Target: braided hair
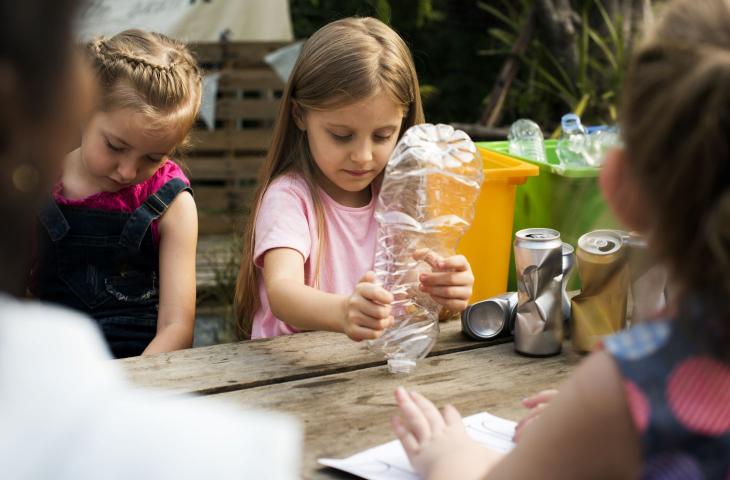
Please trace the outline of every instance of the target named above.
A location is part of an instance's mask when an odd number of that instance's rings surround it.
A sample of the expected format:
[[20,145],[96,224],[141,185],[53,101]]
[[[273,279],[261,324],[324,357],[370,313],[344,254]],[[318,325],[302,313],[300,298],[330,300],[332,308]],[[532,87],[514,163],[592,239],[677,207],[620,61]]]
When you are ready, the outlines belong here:
[[97,75],[101,92],[101,110],[108,111],[123,108],[129,108],[144,114],[152,121],[164,125],[174,124],[188,132],[192,126],[199,110],[201,94],[201,72],[194,57],[184,44],[159,33],[130,29],[109,38],[99,37],[89,42],[86,47],[87,54]]

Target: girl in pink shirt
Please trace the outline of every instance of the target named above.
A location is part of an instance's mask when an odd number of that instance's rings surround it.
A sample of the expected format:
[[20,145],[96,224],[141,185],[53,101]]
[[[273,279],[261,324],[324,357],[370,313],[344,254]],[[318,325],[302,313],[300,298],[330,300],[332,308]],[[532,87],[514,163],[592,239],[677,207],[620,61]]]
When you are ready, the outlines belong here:
[[200,75],[196,62],[183,44],[156,33],[128,30],[108,39],[97,39],[88,45],[87,52],[98,82],[100,95],[98,108],[83,126],[82,145],[67,157],[61,177],[54,189],[53,197],[40,213],[39,246],[38,260],[32,274],[31,292],[42,300],[62,304],[89,314],[97,321],[114,355],[122,357],[175,350],[192,346],[195,304],[195,256],[197,237],[197,215],[188,180],[170,157],[186,139],[200,106]]
[[[402,133],[412,125],[424,122],[418,83],[411,55],[402,39],[382,22],[371,18],[349,18],[334,22],[318,30],[305,44],[285,90],[268,157],[262,169],[260,187],[245,234],[245,244],[235,297],[240,330],[255,339],[307,330],[341,331],[355,341],[378,338],[394,321],[390,314],[392,295],[377,284],[372,269],[378,228],[374,216],[375,201],[385,165]],[[443,259],[431,253],[425,256],[434,272],[420,275],[421,288],[451,312],[463,311],[472,292],[473,276],[467,260],[461,255]]]

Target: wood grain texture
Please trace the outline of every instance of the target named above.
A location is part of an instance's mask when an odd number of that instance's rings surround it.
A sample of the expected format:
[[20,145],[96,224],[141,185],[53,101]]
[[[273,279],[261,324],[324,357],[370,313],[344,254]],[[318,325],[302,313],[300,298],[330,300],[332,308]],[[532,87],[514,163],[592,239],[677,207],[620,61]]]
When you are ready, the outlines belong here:
[[384,365],[296,381],[292,381],[216,395],[214,397],[241,405],[287,412],[300,419],[305,429],[305,442],[303,456],[303,478],[343,478],[337,471],[318,467],[317,458],[326,457],[342,458],[394,439],[389,423],[391,416],[396,412],[393,392],[398,385],[419,391],[440,406],[451,402],[464,416],[485,411],[516,421],[526,413],[519,403],[521,399],[542,389],[557,387],[574,369],[581,357],[569,350],[558,356],[540,359],[523,357],[514,353],[512,343],[431,357],[421,362],[414,374],[407,376],[390,375]]
[[[118,361],[132,382],[139,385],[163,389],[173,393],[213,394],[355,370],[384,364],[382,357],[366,350],[364,344],[353,342],[342,334],[323,332],[308,332],[269,339],[226,344],[185,350],[142,357],[135,357]],[[484,347],[499,342],[506,342],[508,338],[498,339],[490,343],[471,341],[461,334],[460,322],[441,323],[442,332],[431,355],[440,355],[451,352]]]

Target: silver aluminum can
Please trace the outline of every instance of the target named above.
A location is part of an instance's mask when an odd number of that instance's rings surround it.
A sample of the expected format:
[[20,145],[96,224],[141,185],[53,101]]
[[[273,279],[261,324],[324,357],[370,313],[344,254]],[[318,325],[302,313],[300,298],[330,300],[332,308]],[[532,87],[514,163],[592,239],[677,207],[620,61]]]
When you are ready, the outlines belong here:
[[476,340],[484,340],[496,337],[510,328],[514,315],[517,304],[517,292],[510,292],[474,303],[462,312],[461,318],[462,322],[462,331],[468,336]]
[[571,314],[571,301],[567,291],[567,286],[569,278],[574,266],[575,260],[575,256],[574,247],[567,243],[563,242],[562,247],[562,270],[563,274],[562,283],[562,308],[563,316],[566,327],[567,327]]
[[630,282],[630,292],[631,300],[627,317],[627,326],[642,322],[663,310],[666,305],[666,289],[668,281],[668,273],[666,268],[657,262],[648,251],[646,239],[635,232],[631,232],[623,238],[627,254]]
[[562,242],[558,231],[545,228],[533,228],[518,231],[515,235],[514,250],[518,288],[518,304],[516,312],[514,338],[516,352],[531,356],[548,356],[560,353],[564,336],[564,328],[562,304],[562,281],[563,277],[562,258]]

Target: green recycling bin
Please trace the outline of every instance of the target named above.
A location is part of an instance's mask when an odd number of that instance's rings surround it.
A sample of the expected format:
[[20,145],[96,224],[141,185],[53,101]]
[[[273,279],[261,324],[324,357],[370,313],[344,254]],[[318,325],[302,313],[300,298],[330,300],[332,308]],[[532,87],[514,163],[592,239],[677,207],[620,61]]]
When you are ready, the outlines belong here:
[[[509,154],[509,141],[484,142],[478,143],[480,147],[499,152],[538,166],[540,170],[539,176],[529,178],[526,183],[517,189],[515,203],[515,211],[513,233],[523,228],[544,227],[559,230],[563,241],[576,247],[578,238],[583,234],[596,229],[613,228],[621,228],[603,198],[598,185],[598,176],[600,168],[587,166],[569,167],[561,166],[556,152],[557,140],[545,140],[546,163]],[[516,290],[516,277],[512,259],[508,285],[510,291]],[[573,275],[568,289],[578,289],[580,284],[577,275]]]

